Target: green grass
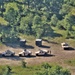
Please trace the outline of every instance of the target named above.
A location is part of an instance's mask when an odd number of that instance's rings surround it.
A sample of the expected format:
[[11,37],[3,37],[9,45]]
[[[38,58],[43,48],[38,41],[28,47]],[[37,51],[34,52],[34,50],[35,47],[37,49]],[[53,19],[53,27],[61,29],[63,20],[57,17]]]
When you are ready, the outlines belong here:
[[5,18],[0,17],[0,23],[1,25],[5,25],[5,26],[9,23],[3,19]]
[[65,60],[64,62],[69,65],[71,66],[75,66],[75,59],[70,59],[72,60]]
[[[56,72],[56,71],[61,69],[62,71],[65,70],[66,71],[68,69],[63,69],[61,66],[57,65],[52,65],[48,64],[51,66],[50,68],[49,66],[45,68],[45,67],[44,66],[48,66],[47,65],[47,64],[45,65],[45,63],[43,67],[43,65],[42,64],[38,65],[28,66],[25,68],[24,68],[21,66],[10,66],[12,75],[37,75],[35,74],[39,72],[40,73],[41,72],[42,73],[48,70],[51,72]],[[6,66],[0,66],[0,75],[3,75],[6,71]],[[68,72],[69,72],[69,71],[68,70]],[[62,73],[62,75],[63,75],[63,74]],[[69,75],[69,74],[68,73],[68,75]]]
[[[28,66],[25,68],[24,68],[21,66],[10,66],[10,67],[12,70],[12,75],[34,75],[35,73],[41,71],[39,70],[43,70],[40,65],[36,66],[36,65],[32,66]],[[6,66],[1,66],[0,64],[0,75],[2,75],[2,74],[5,70]]]

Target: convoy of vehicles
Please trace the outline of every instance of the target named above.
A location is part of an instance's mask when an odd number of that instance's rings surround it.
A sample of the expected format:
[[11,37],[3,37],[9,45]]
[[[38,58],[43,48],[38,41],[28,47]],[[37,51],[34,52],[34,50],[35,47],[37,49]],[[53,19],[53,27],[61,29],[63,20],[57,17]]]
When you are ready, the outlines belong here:
[[[37,56],[41,56],[44,55],[42,56],[47,55],[50,53],[51,55],[51,51],[43,49],[39,49],[36,53],[35,51],[35,55]],[[32,54],[32,52],[30,50],[26,49],[25,49],[17,55],[22,56],[31,56]],[[2,56],[15,56],[15,52],[14,52],[10,50],[6,50],[6,51],[2,53],[1,52]],[[62,43],[61,44],[62,48],[65,49],[69,49],[70,46],[66,43],[64,42]]]
[[[21,56],[31,56],[32,54],[33,53],[29,50],[26,49],[24,50],[21,52],[20,51],[18,55]],[[35,52],[36,57],[37,56],[41,55],[45,55],[49,54],[49,51],[48,50],[40,49],[38,50],[40,51]],[[15,52],[11,51],[12,50],[7,50],[1,54],[3,55],[1,56],[15,56]]]

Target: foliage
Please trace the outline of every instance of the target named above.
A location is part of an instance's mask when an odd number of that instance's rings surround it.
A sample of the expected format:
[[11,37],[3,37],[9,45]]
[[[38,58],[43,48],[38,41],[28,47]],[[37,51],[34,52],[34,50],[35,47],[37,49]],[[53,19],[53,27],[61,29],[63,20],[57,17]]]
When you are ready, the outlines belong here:
[[20,62],[22,63],[22,67],[25,68],[26,68],[26,64],[28,64],[23,60]]
[[7,66],[5,71],[3,75],[11,75],[11,70],[10,66]]
[[48,63],[44,63],[43,65],[42,63],[42,67],[46,69],[51,68],[51,67]]
[[[36,75],[71,75],[71,74],[67,69],[63,69],[63,68],[57,65],[55,66],[49,67],[44,69],[44,71],[37,72]],[[50,66],[51,65],[45,64],[46,65]]]
[[4,26],[8,25],[8,23],[5,19],[4,21],[4,18],[0,17],[0,25],[6,25]]
[[[57,34],[58,37],[58,33],[54,34],[54,32],[57,32],[51,28],[54,27],[59,30],[63,30],[65,33],[66,31],[65,35],[65,37],[67,33],[71,34],[66,36],[70,38],[73,33],[71,32],[75,31],[74,29],[73,31],[73,27],[75,27],[75,1],[73,0],[67,0],[69,1],[65,0],[36,0],[38,1],[32,0],[0,0],[0,17],[1,15],[0,20],[1,18],[0,23],[0,34],[3,35],[7,36],[8,39],[10,34],[10,37],[15,37],[16,34],[18,36],[21,32],[21,34],[26,35],[32,35],[36,37],[37,38],[49,37],[53,37],[54,36],[55,38]],[[4,28],[3,25],[6,25]],[[15,35],[12,34],[14,33]],[[60,35],[62,34],[61,32]],[[64,33],[63,36],[64,38]],[[52,34],[53,36],[51,36]]]
[[[21,66],[9,66],[5,67],[7,66],[2,66],[1,64],[0,69],[0,74],[2,75],[6,75],[6,73],[10,73],[7,75],[71,75],[70,71],[68,71],[68,70],[61,67],[62,66],[55,65],[51,65],[49,64],[47,63],[44,65],[48,64],[48,66],[52,66],[51,67],[45,68],[42,67],[42,65],[38,65],[28,66],[25,68],[24,68]],[[11,69],[9,72],[9,68]],[[10,67],[11,67],[12,68],[10,68]]]
[[75,66],[75,59],[70,59],[72,60],[65,60],[65,63],[71,66]]

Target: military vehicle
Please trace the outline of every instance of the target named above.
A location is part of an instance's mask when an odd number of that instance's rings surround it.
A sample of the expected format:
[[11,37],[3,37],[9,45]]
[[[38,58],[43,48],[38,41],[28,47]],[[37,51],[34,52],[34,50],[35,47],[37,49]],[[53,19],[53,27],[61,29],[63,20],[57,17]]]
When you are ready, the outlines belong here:
[[7,50],[1,54],[3,55],[1,56],[14,56],[15,54],[15,52],[8,50]]
[[45,55],[46,55],[50,52],[48,50],[40,49],[38,50],[40,51],[35,52],[36,56]]
[[18,54],[20,55],[18,56],[31,56],[32,52],[26,49],[24,50]]
[[69,49],[70,46],[66,43],[64,42],[62,43],[61,44],[62,48],[65,49]]

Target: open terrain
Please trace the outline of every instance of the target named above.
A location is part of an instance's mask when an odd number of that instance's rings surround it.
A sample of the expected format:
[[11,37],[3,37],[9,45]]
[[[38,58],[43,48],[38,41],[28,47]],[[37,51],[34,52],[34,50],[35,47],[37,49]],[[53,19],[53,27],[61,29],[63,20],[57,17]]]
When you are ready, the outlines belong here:
[[[13,57],[2,57],[1,54],[0,55],[0,65],[20,65],[21,64],[21,60],[25,60],[26,61],[28,65],[34,65],[35,64],[36,65],[44,62],[48,62],[54,64],[58,64],[64,67],[65,68],[67,68],[71,71],[72,75],[75,75],[75,66],[71,66],[65,63],[66,59],[67,60],[75,59],[75,54],[74,45],[72,45],[69,41],[69,43],[72,48],[69,50],[63,50],[60,43],[49,41],[45,41],[47,40],[43,41],[42,46],[43,47],[38,47],[35,45],[35,41],[28,41],[26,45],[26,48],[32,51],[32,56],[30,57],[19,57],[18,54],[20,52],[25,48],[18,47],[20,46],[16,44],[7,44],[0,46],[0,52],[1,53],[8,49],[11,50],[15,51],[15,56]],[[38,51],[39,48],[44,49],[46,49],[51,51],[51,55],[45,56],[35,56],[35,52]]]

